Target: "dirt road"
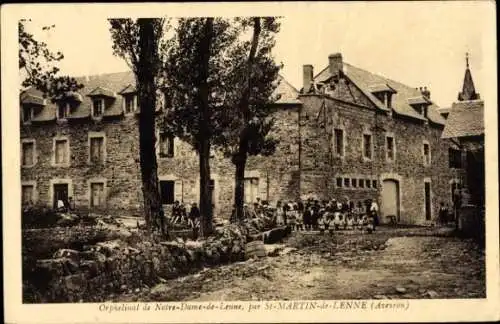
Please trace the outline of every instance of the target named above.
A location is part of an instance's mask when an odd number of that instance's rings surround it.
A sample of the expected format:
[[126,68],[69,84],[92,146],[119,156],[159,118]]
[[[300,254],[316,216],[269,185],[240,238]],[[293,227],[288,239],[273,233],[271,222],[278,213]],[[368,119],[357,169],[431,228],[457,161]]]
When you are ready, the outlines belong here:
[[453,237],[419,236],[405,237],[408,233],[404,231],[381,231],[373,234],[324,236],[311,234],[294,233],[284,244],[276,246],[276,256],[242,262],[204,270],[195,274],[168,281],[129,297],[121,296],[119,300],[162,301],[178,301],[185,300],[196,301],[259,300],[355,299],[428,298],[485,298],[484,253],[471,241]]

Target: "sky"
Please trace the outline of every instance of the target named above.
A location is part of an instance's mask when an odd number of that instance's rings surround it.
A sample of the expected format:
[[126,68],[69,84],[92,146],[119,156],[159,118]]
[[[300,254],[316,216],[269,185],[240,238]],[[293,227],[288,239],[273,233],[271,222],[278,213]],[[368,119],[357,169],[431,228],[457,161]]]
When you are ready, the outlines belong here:
[[[285,10],[280,31],[277,37],[274,52],[276,60],[285,64],[281,74],[298,89],[302,86],[302,65],[312,63],[316,74],[328,65],[328,54],[340,52],[345,62],[414,87],[428,86],[433,102],[442,107],[448,107],[456,100],[462,84],[465,70],[465,52],[469,53],[471,70],[477,90],[480,94],[486,84],[483,52],[487,41],[484,20],[491,8],[477,3],[467,2],[373,3],[357,2],[352,4],[335,2],[327,4],[319,10],[313,6],[303,5],[301,10]],[[128,70],[127,64],[120,58],[113,56],[107,16],[109,12],[90,15],[86,12],[81,12],[77,15],[47,15],[47,19],[39,17],[31,23],[30,29],[39,40],[44,40],[53,51],[61,50],[66,58],[59,64],[62,74],[77,76],[116,72]],[[41,25],[55,24],[55,28],[48,32],[41,31]]]

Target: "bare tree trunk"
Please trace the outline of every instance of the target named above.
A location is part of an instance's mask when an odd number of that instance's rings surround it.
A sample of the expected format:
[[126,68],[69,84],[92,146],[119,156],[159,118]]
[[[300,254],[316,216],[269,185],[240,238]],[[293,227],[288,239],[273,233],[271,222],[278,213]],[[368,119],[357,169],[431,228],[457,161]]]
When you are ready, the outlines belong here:
[[243,213],[244,197],[244,178],[246,162],[247,157],[246,156],[246,152],[242,154],[238,154],[233,158],[233,162],[235,165],[235,194],[234,198],[235,204],[236,220],[240,221],[244,217]]
[[236,155],[233,160],[235,163],[236,168],[235,177],[235,194],[234,198],[236,207],[236,219],[240,220],[243,218],[244,190],[244,174],[248,153],[248,130],[250,119],[249,107],[251,86],[251,75],[257,49],[261,28],[261,22],[259,17],[253,17],[254,24],[252,41],[248,59],[247,66],[245,87],[240,101],[239,108],[243,118],[243,127],[240,133],[239,147]]
[[153,230],[155,226],[159,226],[159,216],[163,214],[158,185],[157,164],[155,146],[155,123],[156,93],[155,78],[158,59],[157,47],[155,35],[153,19],[138,19],[139,29],[139,58],[140,66],[136,68],[136,75],[139,106],[140,106],[139,125],[140,159],[140,164],[144,205],[145,220],[149,231]]
[[199,45],[199,52],[201,63],[201,68],[199,72],[200,82],[199,100],[200,104],[200,127],[198,139],[200,176],[200,212],[201,216],[200,229],[200,235],[205,238],[212,233],[212,215],[213,211],[212,205],[210,185],[210,139],[211,131],[209,126],[210,122],[209,91],[208,84],[210,49],[213,36],[213,18],[206,18],[204,29],[204,36]]

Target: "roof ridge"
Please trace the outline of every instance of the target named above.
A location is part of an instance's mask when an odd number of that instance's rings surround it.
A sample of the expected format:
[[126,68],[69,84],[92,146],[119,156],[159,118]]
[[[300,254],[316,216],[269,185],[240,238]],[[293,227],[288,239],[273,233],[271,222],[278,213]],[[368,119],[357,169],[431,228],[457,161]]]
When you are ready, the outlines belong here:
[[418,90],[416,88],[409,85],[393,79],[383,75],[377,72],[377,73],[364,69],[346,62],[344,62],[344,64],[362,71],[376,76],[382,78],[386,81],[392,82],[405,87],[409,89],[416,90]]
[[115,72],[100,73],[94,74],[78,75],[80,76],[72,76],[76,79],[83,79],[85,80],[91,78],[95,78],[107,76],[123,74],[124,75],[129,74],[133,74],[133,71],[129,70],[125,71],[117,72]]

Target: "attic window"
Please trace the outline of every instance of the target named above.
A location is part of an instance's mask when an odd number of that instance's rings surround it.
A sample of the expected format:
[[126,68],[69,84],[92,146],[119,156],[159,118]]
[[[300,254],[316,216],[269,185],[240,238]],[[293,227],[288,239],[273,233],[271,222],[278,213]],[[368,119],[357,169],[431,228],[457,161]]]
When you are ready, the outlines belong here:
[[372,94],[387,108],[392,108],[392,95],[397,92],[391,87],[387,84],[376,84],[369,87],[369,88]]
[[23,123],[27,123],[31,122],[33,115],[33,107],[30,105],[26,104],[22,106],[22,121]]
[[70,110],[70,106],[68,102],[59,102],[57,106],[57,119],[60,120],[66,120],[69,114]]
[[137,106],[136,97],[135,95],[131,94],[126,94],[128,95],[124,95],[124,110],[125,114],[129,114],[135,111]]
[[104,99],[100,98],[96,98],[92,100],[93,104],[92,109],[92,117],[97,118],[99,118],[103,116],[104,110]]

